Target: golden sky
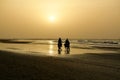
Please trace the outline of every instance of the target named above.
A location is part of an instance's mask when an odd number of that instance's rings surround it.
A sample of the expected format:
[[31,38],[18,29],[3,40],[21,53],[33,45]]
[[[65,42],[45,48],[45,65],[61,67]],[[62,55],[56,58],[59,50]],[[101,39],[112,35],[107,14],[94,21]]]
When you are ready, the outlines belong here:
[[120,39],[120,0],[0,0],[0,38],[56,38],[60,37],[65,38],[83,38],[81,39],[88,38],[105,39],[111,38],[116,39]]

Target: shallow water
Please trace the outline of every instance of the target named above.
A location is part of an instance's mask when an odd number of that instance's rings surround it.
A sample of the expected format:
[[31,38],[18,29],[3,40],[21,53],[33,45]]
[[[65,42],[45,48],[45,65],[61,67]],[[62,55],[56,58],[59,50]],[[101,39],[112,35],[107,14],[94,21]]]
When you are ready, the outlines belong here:
[[[6,50],[10,51],[17,52],[25,54],[34,55],[44,55],[53,56],[57,56],[59,55],[58,53],[57,44],[57,40],[17,40],[18,42],[21,41],[28,41],[32,43],[26,44],[10,43],[0,43],[0,49],[2,50]],[[102,53],[100,54],[105,53],[116,53],[116,51],[115,50],[105,49],[107,50],[103,49],[100,49],[92,47],[91,48],[91,44],[95,46],[97,45],[98,47],[98,41],[97,43],[93,43],[92,41],[90,42],[86,41],[82,42],[84,41],[72,40],[71,41],[70,40],[71,44],[70,54],[67,55],[83,54],[88,53]],[[65,50],[63,45],[62,50],[60,55],[63,55],[65,56],[66,55]],[[101,41],[102,42],[100,45],[100,40],[99,42],[100,46],[102,44],[103,46],[103,42]],[[116,45],[116,44],[109,44],[113,46],[114,45]],[[119,45],[117,44],[117,48]],[[107,46],[109,45],[107,44],[106,44]]]

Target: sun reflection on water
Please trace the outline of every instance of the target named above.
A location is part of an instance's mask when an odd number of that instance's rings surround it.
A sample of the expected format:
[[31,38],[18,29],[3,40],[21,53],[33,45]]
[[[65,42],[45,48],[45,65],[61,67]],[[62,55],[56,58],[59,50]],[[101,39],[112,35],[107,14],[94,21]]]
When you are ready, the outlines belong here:
[[52,43],[49,47],[49,54],[52,55],[53,55],[54,51],[53,52],[53,47]]
[[53,41],[49,41],[49,44],[53,44]]

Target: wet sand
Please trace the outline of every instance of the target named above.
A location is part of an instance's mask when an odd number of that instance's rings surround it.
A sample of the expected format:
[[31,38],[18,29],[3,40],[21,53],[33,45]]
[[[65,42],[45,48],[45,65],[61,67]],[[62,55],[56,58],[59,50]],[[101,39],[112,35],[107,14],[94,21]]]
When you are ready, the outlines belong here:
[[69,55],[65,55],[69,57],[62,57],[62,54],[57,56],[61,56],[61,57],[49,56],[36,56],[24,54],[19,54],[16,52],[5,51],[1,50],[0,53],[0,80],[120,80],[120,54],[118,53],[108,53],[104,54],[100,53],[96,54],[90,53],[83,54]]

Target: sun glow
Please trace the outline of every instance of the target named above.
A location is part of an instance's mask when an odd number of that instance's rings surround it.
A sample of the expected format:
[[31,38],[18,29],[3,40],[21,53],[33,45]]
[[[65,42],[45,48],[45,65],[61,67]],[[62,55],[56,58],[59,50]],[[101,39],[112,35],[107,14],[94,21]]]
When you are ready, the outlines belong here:
[[55,20],[55,16],[49,16],[49,20],[52,22],[56,21]]

